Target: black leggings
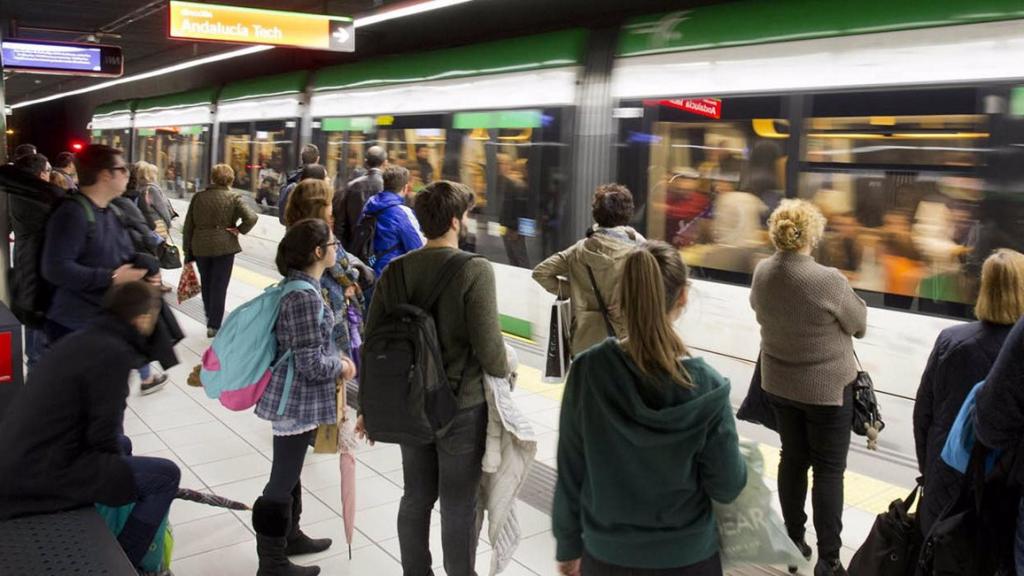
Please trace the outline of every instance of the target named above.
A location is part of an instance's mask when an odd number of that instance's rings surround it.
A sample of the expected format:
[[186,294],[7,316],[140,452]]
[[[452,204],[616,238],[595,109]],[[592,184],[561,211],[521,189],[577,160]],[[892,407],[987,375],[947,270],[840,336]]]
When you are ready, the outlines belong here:
[[273,453],[272,466],[270,478],[263,492],[264,497],[274,500],[286,500],[291,497],[293,490],[299,481],[305,457],[313,431],[300,434],[285,436],[273,436]]

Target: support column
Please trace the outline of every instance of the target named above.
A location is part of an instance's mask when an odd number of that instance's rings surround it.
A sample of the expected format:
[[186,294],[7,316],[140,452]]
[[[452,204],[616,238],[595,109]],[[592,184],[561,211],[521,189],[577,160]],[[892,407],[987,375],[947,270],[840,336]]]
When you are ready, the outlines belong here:
[[[10,306],[9,274],[10,268],[10,245],[9,240],[11,232],[7,194],[0,188],[0,299],[5,305]],[[2,71],[0,71],[0,135],[4,136],[0,140],[0,165],[6,164],[8,160],[7,147],[7,126],[5,109],[6,105],[4,81]],[[4,36],[7,28],[6,23],[0,19],[0,40]]]
[[575,114],[575,127],[572,145],[572,162],[573,170],[572,193],[566,208],[565,226],[561,230],[560,246],[565,247],[582,238],[592,223],[591,202],[593,192],[598,185],[609,182],[614,178],[616,161],[615,152],[616,125],[613,116],[614,103],[611,92],[611,79],[619,28],[596,29],[591,34],[584,67],[580,77]]

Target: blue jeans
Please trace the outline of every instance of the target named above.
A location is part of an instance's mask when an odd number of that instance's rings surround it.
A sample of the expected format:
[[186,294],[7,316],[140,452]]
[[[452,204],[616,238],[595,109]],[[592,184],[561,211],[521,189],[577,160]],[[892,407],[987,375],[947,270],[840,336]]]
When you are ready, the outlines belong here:
[[37,363],[47,348],[47,338],[45,332],[40,329],[25,327],[25,336],[24,347],[27,360],[27,365],[30,370]]
[[482,474],[481,461],[484,455],[487,423],[487,405],[482,405],[459,411],[445,435],[432,444],[421,446],[401,445],[403,467],[404,491],[398,514],[398,531],[402,566],[404,576],[425,576],[431,573],[432,560],[429,546],[430,518],[434,504],[440,497],[441,533],[445,572],[451,576],[474,576],[477,542],[476,517],[477,495]]
[[126,463],[132,471],[136,494],[135,505],[118,538],[119,543],[134,566],[138,566],[147,552],[163,520],[167,515],[178,490],[180,478],[180,470],[172,461],[159,458],[131,456],[131,442],[126,436],[120,436],[119,442]]
[[152,373],[151,365],[147,363],[142,366],[138,369],[139,376],[142,381],[146,381],[151,377]]

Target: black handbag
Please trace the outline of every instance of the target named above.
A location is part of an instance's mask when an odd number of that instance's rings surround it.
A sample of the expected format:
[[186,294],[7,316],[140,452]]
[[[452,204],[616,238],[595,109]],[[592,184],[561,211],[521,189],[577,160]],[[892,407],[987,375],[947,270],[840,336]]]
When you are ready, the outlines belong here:
[[747,393],[736,415],[738,419],[762,425],[769,429],[774,431],[778,430],[775,412],[767,395],[762,388],[761,367],[761,358],[759,354]]
[[906,499],[892,501],[888,511],[878,515],[870,532],[865,541],[852,558],[848,570],[849,576],[910,576],[916,571],[922,540],[917,514],[911,513],[920,489],[918,484]]
[[165,269],[178,269],[182,267],[182,263],[180,251],[178,247],[168,242],[162,242],[157,249],[157,254],[160,264],[160,268]]
[[[853,413],[852,432],[861,436],[869,436],[869,431],[873,429],[876,435],[885,428],[885,424],[881,417],[879,405],[870,375],[864,370],[854,351],[858,366],[858,373],[852,385],[853,399]],[[869,448],[873,447],[869,441]]]

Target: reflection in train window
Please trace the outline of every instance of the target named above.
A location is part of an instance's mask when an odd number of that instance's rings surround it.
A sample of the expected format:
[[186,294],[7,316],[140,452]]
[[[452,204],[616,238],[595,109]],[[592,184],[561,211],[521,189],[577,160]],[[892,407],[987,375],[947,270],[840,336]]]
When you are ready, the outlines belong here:
[[734,99],[721,102],[722,119],[710,119],[666,106],[659,102],[647,103],[646,113],[652,120],[649,134],[632,134],[634,143],[649,143],[648,189],[646,196],[646,233],[650,238],[662,239],[679,248],[688,264],[702,268],[749,274],[759,260],[771,252],[765,227],[767,216],[785,194],[785,147],[789,134],[787,121],[771,116],[779,112],[776,99]]
[[136,160],[142,160],[157,165],[161,188],[167,193],[183,197],[187,193],[192,194],[203,188],[203,182],[207,181],[206,152],[209,135],[208,127],[197,125],[191,126],[175,126],[155,128],[141,128],[137,130]]
[[953,110],[948,114],[808,118],[805,127],[805,158],[799,183],[799,195],[814,202],[826,216],[829,227],[816,255],[820,262],[843,271],[855,288],[886,293],[886,304],[897,307],[910,307],[914,300],[967,304],[975,300],[978,283],[977,265],[987,254],[976,253],[979,229],[979,208],[985,196],[984,182],[979,175],[979,169],[985,162],[990,146],[986,115],[962,113],[970,110]]
[[235,171],[235,187],[250,192],[258,205],[271,207],[276,205],[288,172],[294,163],[295,151],[295,123],[290,121],[268,121],[251,123],[231,123],[223,126],[223,162],[230,164]]

